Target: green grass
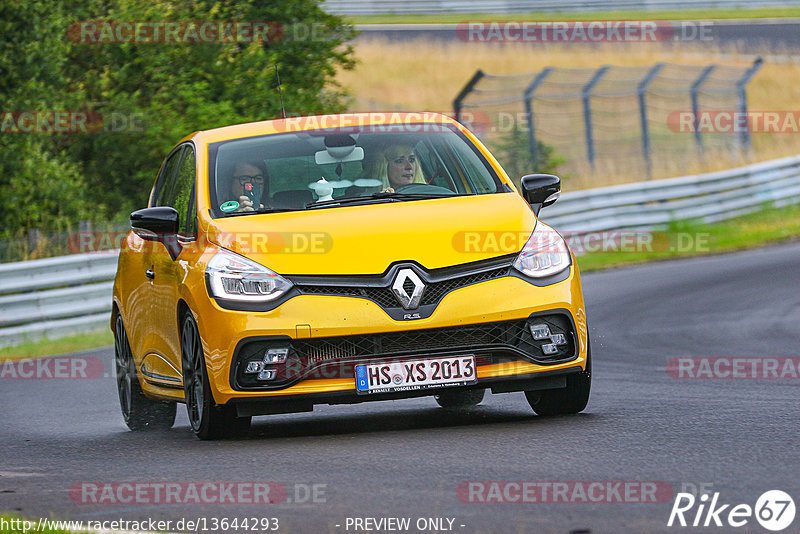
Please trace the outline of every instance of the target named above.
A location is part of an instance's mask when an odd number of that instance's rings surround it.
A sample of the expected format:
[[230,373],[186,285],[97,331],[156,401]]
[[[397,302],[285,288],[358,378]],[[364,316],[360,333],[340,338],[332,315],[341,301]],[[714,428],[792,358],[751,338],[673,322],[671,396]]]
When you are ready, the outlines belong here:
[[778,208],[767,207],[760,212],[718,223],[706,225],[698,222],[684,221],[674,222],[665,232],[654,232],[652,251],[646,249],[636,250],[635,246],[628,249],[633,251],[601,252],[588,252],[578,257],[578,264],[582,272],[606,269],[614,267],[653,261],[728,252],[753,248],[768,244],[792,240],[800,237],[800,205]]
[[39,341],[26,343],[12,347],[0,348],[0,360],[41,357],[57,355],[86,350],[108,346],[112,346],[114,342],[113,335],[109,328],[99,331],[74,335],[52,340],[46,339]]
[[456,13],[423,15],[393,14],[345,17],[348,22],[355,24],[404,24],[427,23],[456,23],[468,21],[507,21],[511,20],[522,21],[580,21],[603,20],[698,20],[721,19],[747,19],[800,17],[800,8],[756,8],[754,9],[706,9],[675,11],[610,11],[583,13],[570,13],[544,12],[499,14],[495,13]]

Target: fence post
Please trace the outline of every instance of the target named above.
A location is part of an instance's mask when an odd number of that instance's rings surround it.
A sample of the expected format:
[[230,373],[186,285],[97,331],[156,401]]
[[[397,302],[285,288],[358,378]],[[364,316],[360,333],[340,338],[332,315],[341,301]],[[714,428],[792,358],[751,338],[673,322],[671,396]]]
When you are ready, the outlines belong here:
[[474,87],[485,75],[483,71],[479,69],[462,89],[453,101],[453,106],[455,118],[456,121],[460,122],[460,118],[463,99],[472,91]]
[[649,71],[637,86],[642,134],[642,144],[643,154],[645,161],[647,174],[648,178],[652,178],[652,171],[651,150],[648,124],[647,119],[646,97],[645,94],[648,86],[664,66],[664,63],[656,63]]
[[41,231],[38,229],[29,229],[27,234],[28,238],[28,254],[33,253],[37,248],[41,239]]
[[694,127],[695,138],[697,147],[701,154],[704,150],[702,135],[699,128],[699,104],[698,95],[701,86],[706,80],[717,66],[718,65],[709,65],[703,70],[699,76],[693,83],[690,90]]
[[746,150],[750,150],[752,146],[749,127],[749,122],[747,119],[747,112],[748,108],[747,103],[746,86],[755,74],[760,68],[763,63],[763,58],[757,57],[753,64],[736,83],[736,85],[739,101],[739,111],[745,119],[745,125],[741,133],[741,141],[742,147]]
[[591,92],[594,87],[611,67],[603,66],[598,69],[588,83],[583,87],[581,96],[582,96],[584,116],[585,132],[587,148],[587,156],[590,164],[594,169],[594,148],[592,128],[591,110],[590,103]]
[[535,133],[534,120],[532,104],[533,95],[537,88],[543,83],[545,79],[554,69],[553,67],[545,67],[534,79],[526,89],[524,95],[524,102],[526,114],[526,120],[529,136],[529,150],[532,160],[536,165],[538,154]]

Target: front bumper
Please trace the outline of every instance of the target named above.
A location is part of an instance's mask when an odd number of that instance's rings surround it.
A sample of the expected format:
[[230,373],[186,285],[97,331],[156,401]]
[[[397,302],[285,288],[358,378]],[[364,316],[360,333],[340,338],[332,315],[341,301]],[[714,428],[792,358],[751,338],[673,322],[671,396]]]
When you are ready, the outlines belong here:
[[[240,406],[258,406],[257,413],[278,413],[281,405],[292,405],[296,408],[316,403],[346,403],[367,400],[356,394],[352,368],[353,363],[389,357],[399,359],[470,352],[476,355],[478,383],[473,388],[496,387],[498,383],[513,379],[529,382],[539,376],[580,371],[586,363],[586,319],[579,277],[573,265],[568,279],[549,286],[537,287],[519,278],[510,276],[468,286],[446,294],[431,316],[422,320],[399,321],[390,317],[375,303],[365,299],[323,295],[303,295],[292,298],[273,310],[262,312],[224,310],[211,299],[201,299],[195,311],[204,345],[209,378],[215,402],[225,404],[232,400]],[[473,327],[485,330],[490,325],[523,324],[532,316],[561,313],[571,324],[571,352],[554,360],[535,357],[511,343],[499,343],[497,337],[454,345],[437,346],[431,343],[439,337]],[[318,374],[297,374],[279,384],[256,387],[241,383],[237,369],[247,347],[255,341],[276,342],[306,348],[316,345],[321,354],[345,355],[335,360],[337,372],[323,375],[324,365],[317,367]],[[394,343],[392,350],[364,350],[377,339],[401,339],[404,334],[407,340],[417,338],[416,344]],[[370,396],[371,400],[438,394],[436,390],[423,390],[419,392]],[[536,385],[531,383],[524,389],[534,389]],[[436,334],[425,338],[426,333]]]
[[[239,417],[288,413],[312,412],[314,405],[325,404],[331,405],[403,399],[435,395],[441,394],[442,389],[428,389],[408,392],[388,393],[366,396],[357,395],[350,391],[323,392],[266,398],[232,398],[228,404],[235,406]],[[474,385],[460,387],[457,389],[490,389],[492,393],[505,393],[521,391],[536,391],[562,388],[567,386],[566,379],[568,375],[583,371],[582,367],[575,362],[571,368],[551,369],[529,374],[489,377],[483,377]]]

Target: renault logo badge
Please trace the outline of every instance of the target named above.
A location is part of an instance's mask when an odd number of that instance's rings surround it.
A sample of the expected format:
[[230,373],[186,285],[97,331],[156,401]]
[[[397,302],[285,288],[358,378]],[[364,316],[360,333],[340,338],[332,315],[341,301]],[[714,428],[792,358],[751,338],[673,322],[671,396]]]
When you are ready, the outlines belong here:
[[[399,302],[406,310],[416,309],[419,305],[420,301],[425,288],[424,284],[417,274],[412,270],[408,268],[404,268],[399,270],[392,286],[392,291]],[[409,281],[413,286],[410,296],[406,288]]]

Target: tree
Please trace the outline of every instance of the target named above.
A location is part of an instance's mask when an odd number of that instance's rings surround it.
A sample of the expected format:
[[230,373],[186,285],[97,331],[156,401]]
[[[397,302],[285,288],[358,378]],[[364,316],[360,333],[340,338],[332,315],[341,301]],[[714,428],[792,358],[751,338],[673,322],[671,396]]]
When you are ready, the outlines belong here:
[[[238,123],[277,118],[281,112],[273,68],[278,63],[286,109],[302,113],[338,112],[344,109],[344,95],[335,82],[336,69],[353,67],[352,48],[348,43],[355,33],[343,20],[320,9],[319,0],[223,0],[215,1],[159,0],[151,3],[132,0],[30,0],[23,4],[2,3],[0,48],[0,100],[4,109],[76,109],[102,117],[102,128],[97,132],[65,135],[24,134],[0,134],[4,154],[15,153],[13,158],[0,161],[0,196],[5,236],[31,226],[42,228],[52,223],[43,209],[37,216],[24,217],[6,210],[12,204],[17,205],[27,191],[13,188],[33,173],[49,182],[60,181],[51,191],[65,204],[56,211],[65,222],[86,215],[99,219],[126,219],[129,211],[143,206],[165,154],[183,137],[195,131]],[[90,21],[98,27],[110,27],[120,22],[165,21],[268,22],[271,30],[265,43],[249,39],[219,43],[187,40],[180,42],[92,42],[81,21]]]
[[506,172],[518,188],[520,184],[520,178],[525,175],[535,173],[556,174],[559,166],[565,162],[564,158],[557,155],[554,148],[537,140],[535,155],[531,153],[529,136],[527,131],[521,128],[515,123],[510,131],[495,143],[498,159]]
[[62,148],[60,136],[52,133],[32,134],[14,131],[19,112],[65,110],[80,105],[83,99],[80,93],[63,90],[67,83],[63,68],[68,46],[59,32],[58,20],[64,16],[62,8],[43,2],[26,2],[22,3],[0,3],[0,116],[0,122],[4,127],[0,134],[0,237],[13,237],[30,228],[63,228],[86,215],[85,191],[80,164]]

